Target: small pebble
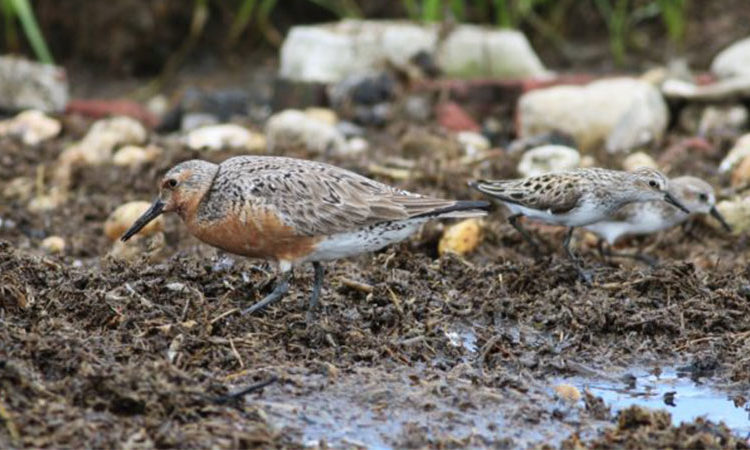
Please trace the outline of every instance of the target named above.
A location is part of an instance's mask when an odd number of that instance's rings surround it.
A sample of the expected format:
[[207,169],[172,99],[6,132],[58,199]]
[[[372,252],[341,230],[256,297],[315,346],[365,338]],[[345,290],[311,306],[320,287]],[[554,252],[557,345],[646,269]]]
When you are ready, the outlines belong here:
[[0,121],[0,136],[9,135],[14,136],[18,136],[25,145],[34,146],[42,142],[53,138],[59,134],[62,128],[60,121],[50,117],[38,110],[27,110],[8,120]]
[[719,165],[719,172],[724,173],[728,172],[737,164],[742,161],[745,157],[750,156],[750,134],[746,134],[738,138],[733,147],[728,153]]
[[478,219],[470,218],[457,223],[447,228],[444,232],[438,246],[438,252],[441,256],[446,253],[452,253],[460,255],[465,255],[475,250],[481,241],[481,234],[482,228],[481,223]]
[[58,236],[50,236],[41,241],[40,247],[47,252],[51,254],[58,254],[63,253],[66,245],[65,241],[62,237]]
[[[113,241],[118,241],[122,234],[152,205],[148,202],[142,201],[134,201],[123,204],[113,211],[107,219],[104,225],[104,231],[106,236]],[[147,235],[162,231],[164,228],[164,221],[161,215],[147,225],[140,231],[140,235]]]
[[740,187],[747,186],[750,182],[750,155],[743,157],[740,163],[736,165],[732,172],[731,179],[731,183],[732,187]]
[[145,163],[154,161],[163,152],[160,148],[153,146],[145,147],[147,148],[132,145],[128,145],[118,150],[114,155],[112,159],[113,164],[117,166],[125,166],[129,167],[142,165]]
[[480,133],[468,131],[457,132],[456,138],[463,148],[466,156],[475,157],[490,149],[490,141]]
[[623,161],[622,166],[625,171],[631,171],[640,167],[646,167],[656,169],[658,169],[657,163],[655,161],[651,156],[643,152],[637,152],[627,156]]
[[219,150],[229,148],[245,150],[252,153],[263,152],[266,148],[266,139],[262,134],[254,132],[235,124],[224,124],[201,127],[189,132],[185,139],[185,143],[190,149],[197,150]]
[[568,384],[560,384],[554,387],[555,392],[558,397],[570,403],[574,403],[578,402],[581,398],[581,394],[578,388],[572,385]]
[[559,171],[575,169],[580,166],[581,159],[578,151],[569,147],[558,145],[545,145],[528,150],[524,153],[517,167],[518,173],[523,177],[527,177],[534,176],[553,171]]
[[336,125],[338,121],[338,117],[336,113],[332,110],[327,108],[314,107],[310,107],[305,109],[304,113],[309,117],[316,120],[320,121],[329,125]]

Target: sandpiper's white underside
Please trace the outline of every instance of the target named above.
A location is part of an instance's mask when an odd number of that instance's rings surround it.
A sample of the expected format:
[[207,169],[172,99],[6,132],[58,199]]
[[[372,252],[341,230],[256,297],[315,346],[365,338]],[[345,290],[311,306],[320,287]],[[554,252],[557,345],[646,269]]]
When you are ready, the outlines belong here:
[[[595,233],[606,240],[609,244],[613,244],[621,237],[627,235],[641,235],[655,233],[675,226],[683,222],[688,218],[687,214],[661,202],[647,202],[634,205],[628,205],[629,213],[627,220],[617,221],[611,221],[605,220],[585,226],[586,229]],[[670,208],[675,211],[668,211],[672,214],[665,214],[665,208]]]
[[610,212],[600,204],[595,202],[582,200],[580,204],[566,213],[560,214],[554,214],[549,210],[542,210],[530,208],[516,204],[507,202],[503,202],[508,208],[512,214],[521,214],[533,220],[538,220],[546,223],[571,227],[578,227],[598,222],[607,218]]

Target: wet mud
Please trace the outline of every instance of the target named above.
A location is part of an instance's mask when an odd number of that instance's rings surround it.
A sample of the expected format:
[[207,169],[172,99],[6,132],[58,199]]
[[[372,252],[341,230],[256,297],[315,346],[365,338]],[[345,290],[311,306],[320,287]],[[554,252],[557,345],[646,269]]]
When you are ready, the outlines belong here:
[[[327,445],[338,447],[516,447],[611,448],[681,447],[692,442],[707,448],[747,448],[747,423],[723,425],[713,416],[672,421],[668,413],[620,404],[594,387],[603,374],[627,373],[632,366],[652,371],[677,366],[688,376],[705,381],[743,407],[750,384],[750,278],[747,235],[728,236],[698,220],[688,233],[678,228],[653,237],[627,241],[625,249],[643,248],[661,262],[654,268],[630,261],[603,261],[583,234],[574,244],[596,276],[592,286],[582,284],[558,247],[564,230],[547,227],[532,228],[551,244],[553,252],[537,260],[497,207],[488,219],[480,249],[467,256],[436,256],[442,224],[430,224],[410,240],[374,254],[329,264],[317,320],[306,323],[306,301],[313,277],[310,268],[297,269],[289,297],[257,316],[241,316],[238,312],[270,291],[274,281],[272,267],[215,250],[193,239],[174,216],[166,221],[166,248],[125,263],[107,256],[112,245],[103,234],[103,221],[121,202],[153,198],[157,177],[178,161],[198,157],[219,161],[235,154],[230,152],[203,154],[187,151],[167,138],[153,137],[166,150],[162,158],[137,170],[111,166],[76,171],[70,200],[52,213],[31,213],[20,198],[0,204],[0,440],[3,447],[293,447]],[[436,153],[421,157],[418,177],[396,181],[371,172],[372,162],[385,165],[394,154],[398,130],[386,130],[372,140],[377,143],[370,157],[332,162],[411,190],[449,197],[472,197],[464,181],[478,176],[507,176],[510,162],[502,157],[469,167]],[[76,134],[70,133],[32,152],[9,138],[1,140],[0,180],[23,176],[47,180],[58,153]],[[68,245],[63,255],[48,255],[38,248],[42,238],[60,234]],[[269,378],[276,381],[242,399],[227,401],[223,396]],[[583,397],[560,398],[554,386],[571,382]],[[696,159],[688,168],[720,184],[706,169],[714,163]]]

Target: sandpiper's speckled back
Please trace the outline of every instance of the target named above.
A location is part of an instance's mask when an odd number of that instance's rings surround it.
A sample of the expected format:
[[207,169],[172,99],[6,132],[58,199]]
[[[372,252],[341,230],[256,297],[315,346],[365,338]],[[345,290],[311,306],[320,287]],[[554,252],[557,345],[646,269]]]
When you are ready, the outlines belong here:
[[597,168],[582,168],[568,171],[552,172],[522,179],[502,180],[481,180],[469,184],[479,191],[505,202],[543,211],[549,211],[554,214],[563,214],[573,209],[587,198],[596,197],[596,201],[604,207],[610,204],[613,210],[619,207],[622,199],[637,195],[639,188],[646,196],[651,190],[654,198],[658,197],[658,192],[666,188],[668,182],[666,177],[657,170],[641,168],[633,172],[627,172]]

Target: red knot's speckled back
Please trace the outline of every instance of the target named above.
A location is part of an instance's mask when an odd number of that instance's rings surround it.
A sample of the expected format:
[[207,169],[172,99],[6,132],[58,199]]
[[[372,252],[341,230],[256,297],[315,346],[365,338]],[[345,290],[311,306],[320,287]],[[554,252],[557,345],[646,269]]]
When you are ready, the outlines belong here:
[[260,156],[241,156],[228,159],[220,164],[199,160],[186,161],[172,168],[161,180],[159,196],[152,206],[122,237],[127,240],[162,212],[177,212],[192,234],[207,243],[235,254],[277,262],[283,277],[272,294],[244,312],[253,312],[280,298],[286,293],[292,267],[311,261],[315,269],[315,283],[311,300],[311,307],[317,302],[324,272],[320,262],[377,250],[389,244],[405,239],[430,218],[475,217],[485,215],[489,204],[482,201],[459,201],[434,198],[412,193],[386,185],[341,168],[318,162],[282,157]]
[[620,208],[628,203],[660,200],[668,202],[687,212],[689,211],[668,192],[668,179],[659,171],[648,168],[639,168],[631,172],[618,171],[599,168],[586,168],[567,171],[553,172],[521,179],[507,180],[482,180],[468,183],[470,186],[498,200],[507,206],[511,213],[508,220],[516,228],[538,253],[538,247],[530,235],[518,222],[522,216],[548,223],[570,227],[564,239],[563,246],[569,258],[574,261],[578,273],[584,281],[590,282],[591,276],[581,268],[580,264],[570,250],[569,245],[574,228],[606,220]]

